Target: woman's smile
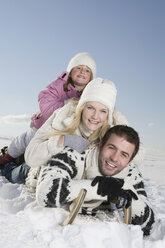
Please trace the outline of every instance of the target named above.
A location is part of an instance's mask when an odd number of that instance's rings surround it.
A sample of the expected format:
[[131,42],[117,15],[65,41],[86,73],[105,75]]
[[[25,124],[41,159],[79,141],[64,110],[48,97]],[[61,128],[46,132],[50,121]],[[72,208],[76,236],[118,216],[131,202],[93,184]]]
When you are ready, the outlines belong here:
[[87,102],[84,108],[82,115],[82,121],[83,123],[89,130],[94,131],[101,127],[107,119],[108,117],[108,109],[105,105],[98,102]]

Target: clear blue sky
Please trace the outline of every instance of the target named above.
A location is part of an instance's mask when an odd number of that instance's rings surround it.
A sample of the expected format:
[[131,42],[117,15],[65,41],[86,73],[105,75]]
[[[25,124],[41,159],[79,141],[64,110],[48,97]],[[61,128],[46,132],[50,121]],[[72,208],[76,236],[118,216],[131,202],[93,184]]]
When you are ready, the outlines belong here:
[[[22,115],[30,116],[38,110],[38,105],[37,101],[38,93],[43,89],[52,81],[64,70],[65,70],[70,59],[78,52],[89,52],[95,60],[97,64],[97,76],[110,79],[115,83],[118,90],[117,101],[117,107],[126,116],[130,123],[139,133],[144,146],[159,149],[165,152],[165,73],[165,13],[165,0],[71,0],[0,0],[0,80],[1,84],[0,91],[0,135],[17,135],[24,131],[28,128],[29,123],[22,122],[24,118]],[[14,118],[5,118],[9,115],[14,115]]]

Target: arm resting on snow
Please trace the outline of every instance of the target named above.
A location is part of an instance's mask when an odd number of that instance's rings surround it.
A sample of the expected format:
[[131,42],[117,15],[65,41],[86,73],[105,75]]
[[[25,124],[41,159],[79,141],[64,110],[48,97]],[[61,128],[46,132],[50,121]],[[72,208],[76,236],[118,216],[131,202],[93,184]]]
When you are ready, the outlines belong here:
[[36,196],[38,204],[42,206],[49,207],[59,207],[65,204],[73,201],[78,195],[81,189],[83,188],[87,190],[86,201],[93,200],[93,199],[100,200],[106,200],[108,197],[102,197],[97,194],[97,186],[92,188],[91,184],[92,180],[83,180],[84,167],[85,153],[81,154],[74,150],[67,147],[60,153],[55,155],[48,161],[48,165],[42,168],[39,178],[36,191]]
[[133,165],[130,169],[127,176],[124,180],[124,184],[122,188],[128,190],[126,189],[130,189],[138,196],[138,200],[135,201],[133,198],[132,203],[132,224],[136,225],[140,225],[144,234],[145,235],[149,235],[153,229],[155,222],[155,218],[154,213],[151,207],[147,197],[147,194],[144,187],[143,179],[141,173],[137,170],[136,166]]

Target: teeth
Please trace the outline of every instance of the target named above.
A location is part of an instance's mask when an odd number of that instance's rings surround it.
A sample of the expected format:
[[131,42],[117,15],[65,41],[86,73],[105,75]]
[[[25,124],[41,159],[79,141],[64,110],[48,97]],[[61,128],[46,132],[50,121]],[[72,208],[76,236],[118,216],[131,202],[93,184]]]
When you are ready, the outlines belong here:
[[97,124],[99,122],[89,121],[93,124]]
[[116,167],[116,166],[108,162],[107,163],[108,165],[114,168]]

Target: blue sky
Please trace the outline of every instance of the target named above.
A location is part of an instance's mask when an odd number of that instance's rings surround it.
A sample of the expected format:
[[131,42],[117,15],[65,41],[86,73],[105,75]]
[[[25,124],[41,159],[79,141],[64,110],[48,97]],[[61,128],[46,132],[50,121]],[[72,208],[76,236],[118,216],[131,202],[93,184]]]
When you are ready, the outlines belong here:
[[38,111],[38,103],[37,101],[38,93],[46,87],[50,83],[64,70],[65,70],[70,59],[78,52],[89,52],[95,60],[97,64],[97,76],[112,80],[116,85],[118,91],[116,106],[127,118],[132,126],[139,132],[142,142],[146,147],[165,151],[165,133],[164,129],[165,125],[165,76],[164,72],[165,68],[165,34],[164,30],[165,24],[165,0],[123,0],[53,0],[0,0],[0,31],[1,35],[0,42],[0,80],[1,84],[0,93],[0,135],[4,135],[14,136],[20,134],[28,128],[29,124],[29,116]]

